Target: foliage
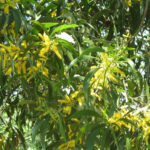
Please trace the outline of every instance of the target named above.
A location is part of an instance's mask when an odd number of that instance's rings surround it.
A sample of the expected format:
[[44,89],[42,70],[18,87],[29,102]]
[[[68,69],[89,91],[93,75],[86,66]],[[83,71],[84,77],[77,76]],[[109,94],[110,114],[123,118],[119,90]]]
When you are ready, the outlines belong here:
[[149,149],[150,147],[149,135],[150,133],[149,87],[150,83],[149,75],[150,71],[150,54],[149,50],[150,42],[149,34],[150,12],[149,0],[76,0],[0,0],[0,104],[0,149],[5,150],[42,150],[64,150],[83,149],[92,150],[96,149],[109,150],[116,150]]

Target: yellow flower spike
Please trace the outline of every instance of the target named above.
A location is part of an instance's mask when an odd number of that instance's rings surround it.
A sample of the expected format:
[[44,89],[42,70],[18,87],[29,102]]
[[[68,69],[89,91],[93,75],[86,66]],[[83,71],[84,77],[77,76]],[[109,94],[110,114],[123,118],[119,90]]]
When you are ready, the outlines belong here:
[[51,16],[52,18],[56,16],[56,10],[54,10],[53,12],[52,10]]
[[65,97],[67,100],[67,101],[71,102],[71,101],[68,95],[65,95]]
[[4,0],[0,0],[1,3],[5,3],[5,1]]
[[81,97],[77,99],[79,106],[82,106],[85,100],[84,101],[84,97]]
[[38,33],[38,35],[42,40],[44,43],[44,38],[42,34],[40,33]]
[[148,127],[144,129],[144,136],[146,143],[147,145],[148,143],[148,142],[150,131],[150,127]]
[[58,57],[61,59],[62,58],[61,55],[60,56],[57,46],[59,44],[53,41],[50,41],[50,39],[48,35],[44,32],[44,34],[43,35],[39,33],[40,34],[38,34],[40,38],[41,38],[43,42],[42,41],[42,46],[44,46],[40,51],[39,56],[42,57],[46,57],[44,56],[45,54],[46,53],[51,49],[57,56]]
[[10,75],[12,71],[12,68],[10,67],[5,74],[6,75]]
[[53,45],[51,48],[54,53],[61,59],[63,58],[61,56],[56,45]]
[[49,38],[47,34],[46,35],[45,31],[43,35],[39,33],[40,34],[38,34],[40,38],[41,38],[44,43],[41,44],[44,46],[48,46],[49,47],[51,43]]
[[47,58],[45,55],[45,52],[46,54],[49,50],[49,47],[45,47],[41,49],[39,55],[40,57]]
[[10,26],[12,28],[16,27],[15,26],[15,22],[13,21]]
[[78,123],[81,122],[76,118],[71,118],[71,121]]
[[22,69],[23,73],[26,73],[26,64],[25,60],[22,64]]
[[79,91],[77,91],[71,94],[71,99],[72,99],[76,98],[79,93]]
[[17,69],[17,73],[20,74],[21,72],[21,63],[19,62],[15,64],[15,68]]
[[8,14],[9,12],[9,5],[6,5],[4,8],[4,14]]
[[8,56],[6,55],[4,55],[3,62],[3,67],[7,66],[6,65],[7,59],[8,61]]
[[44,32],[43,39],[44,37],[44,42],[46,43],[43,43],[47,45],[45,46],[49,46],[51,43],[48,35]]
[[9,47],[6,46],[2,44],[0,44],[0,47],[5,48],[3,49],[9,50]]
[[68,143],[68,147],[70,148],[74,148],[75,146],[75,140],[70,140]]
[[59,103],[63,103],[66,104],[70,103],[70,101],[64,100],[58,100]]
[[22,41],[21,46],[24,46],[22,47],[27,48],[27,43],[24,39],[23,42]]
[[68,115],[70,115],[72,108],[71,110],[71,106],[67,106],[63,108],[63,112]]
[[61,144],[58,148],[58,150],[67,150],[68,148],[67,149],[67,144],[65,143],[63,144]]
[[2,49],[1,47],[0,52],[4,54],[5,52],[6,54],[6,51],[3,47]]
[[125,73],[120,70],[119,68],[115,67],[113,67],[113,71],[114,70],[118,73],[124,77],[126,77]]
[[45,66],[42,71],[41,71],[43,75],[46,75],[44,76],[48,77],[48,70]]
[[42,64],[40,61],[37,61],[37,67],[38,69],[41,68]]

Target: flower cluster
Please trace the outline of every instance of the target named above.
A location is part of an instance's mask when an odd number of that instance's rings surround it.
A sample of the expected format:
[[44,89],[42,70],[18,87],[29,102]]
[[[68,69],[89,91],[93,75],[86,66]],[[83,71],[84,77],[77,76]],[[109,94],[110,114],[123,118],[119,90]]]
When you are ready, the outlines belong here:
[[[27,56],[29,56],[31,55],[31,51],[33,51],[33,54],[37,52],[37,50],[28,50],[28,44],[24,39],[21,44],[16,46],[16,45],[10,42],[9,41],[9,45],[0,44],[0,50],[1,56],[0,60],[2,63],[2,67],[5,75],[9,75],[13,72],[15,72],[17,74],[26,74],[28,82],[29,81],[35,76],[37,72],[41,72],[44,76],[48,77],[48,69],[46,66],[46,62],[48,59],[47,54],[50,50],[53,51],[61,60],[61,56],[58,51],[57,47],[58,43],[57,43],[53,40],[54,41],[50,41],[49,37],[44,33],[43,35],[39,34],[39,36],[42,40],[41,45],[42,48],[40,50],[38,54],[38,58],[34,61],[34,60],[31,61],[35,62],[34,65],[29,65],[29,61]],[[33,56],[29,59],[34,59]],[[13,62],[13,65],[11,65],[12,63],[10,62]],[[27,51],[24,50],[27,49]]]
[[122,106],[122,110],[118,112],[115,112],[112,117],[108,119],[108,121],[112,126],[113,124],[114,129],[117,130],[122,130],[120,129],[125,128],[129,131],[132,131],[133,133],[137,131],[141,131],[143,134],[143,138],[145,141],[147,145],[148,143],[150,132],[150,125],[149,127],[150,121],[150,110],[147,109],[143,110],[145,109],[139,110],[141,109],[134,111],[130,112],[126,112],[128,111],[123,107]]
[[9,13],[9,9],[10,7],[15,8],[16,3],[20,1],[21,0],[0,0],[0,2],[2,5],[0,8],[1,9],[3,9],[5,14],[8,14]]
[[[101,53],[101,59],[102,61],[99,67],[99,68],[96,72],[92,78],[90,82],[91,86],[91,95],[96,96],[99,100],[101,99],[101,95],[99,93],[100,90],[102,90],[103,86],[107,88],[109,88],[109,81],[115,82],[117,83],[118,81],[115,75],[115,73],[121,74],[124,78],[125,76],[125,74],[116,66],[118,65],[117,62],[106,53]],[[92,66],[92,68],[96,68],[98,66]]]

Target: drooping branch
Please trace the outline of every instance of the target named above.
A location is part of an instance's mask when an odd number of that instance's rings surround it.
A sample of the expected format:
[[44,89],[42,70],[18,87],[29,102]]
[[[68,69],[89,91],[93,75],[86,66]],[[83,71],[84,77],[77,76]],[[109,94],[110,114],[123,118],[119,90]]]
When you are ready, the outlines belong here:
[[144,20],[147,14],[149,2],[149,0],[146,0],[144,12],[142,17],[141,22],[138,29],[137,30],[132,37],[132,38],[129,39],[126,43],[126,45],[130,43],[137,35],[141,30],[144,22]]

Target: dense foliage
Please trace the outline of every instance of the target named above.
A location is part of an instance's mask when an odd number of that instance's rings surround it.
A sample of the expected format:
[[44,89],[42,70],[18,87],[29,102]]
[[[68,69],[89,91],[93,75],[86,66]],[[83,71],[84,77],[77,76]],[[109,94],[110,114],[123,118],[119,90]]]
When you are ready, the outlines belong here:
[[146,150],[150,149],[150,112],[149,105],[150,97],[149,93],[150,77],[150,39],[149,35],[150,29],[150,9],[149,0],[0,0],[0,150],[7,150],[85,150]]

